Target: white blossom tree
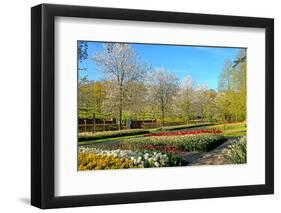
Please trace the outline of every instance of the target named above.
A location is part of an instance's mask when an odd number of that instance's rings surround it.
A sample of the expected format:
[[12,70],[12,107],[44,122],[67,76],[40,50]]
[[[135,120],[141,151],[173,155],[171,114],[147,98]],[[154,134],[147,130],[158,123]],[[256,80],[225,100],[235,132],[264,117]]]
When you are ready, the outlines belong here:
[[151,92],[154,98],[157,105],[158,105],[161,117],[162,125],[163,126],[164,126],[165,120],[165,115],[170,106],[172,105],[173,101],[173,97],[178,94],[177,93],[179,88],[179,83],[178,79],[175,75],[175,74],[168,71],[162,68],[155,70],[152,75],[150,81],[150,86]]
[[194,80],[189,76],[185,76],[182,83],[180,98],[180,105],[182,113],[182,115],[185,119],[187,125],[188,124],[191,117],[191,110],[192,100],[194,93],[195,86],[196,84]]
[[141,82],[145,80],[146,74],[148,70],[148,66],[143,63],[141,63],[136,53],[132,47],[128,44],[122,43],[108,43],[103,46],[103,51],[96,53],[92,58],[95,62],[99,70],[103,73],[106,80],[110,83],[112,88],[110,97],[111,97],[112,106],[115,106],[118,112],[119,124],[119,129],[122,129],[122,118],[124,107],[128,104],[128,100],[131,88],[134,82]]

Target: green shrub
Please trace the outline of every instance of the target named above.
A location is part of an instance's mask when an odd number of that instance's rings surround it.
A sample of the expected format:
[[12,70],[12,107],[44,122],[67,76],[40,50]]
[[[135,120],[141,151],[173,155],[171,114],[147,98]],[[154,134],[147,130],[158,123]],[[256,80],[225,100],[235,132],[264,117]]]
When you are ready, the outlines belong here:
[[237,164],[242,164],[246,163],[247,156],[246,158],[247,152],[247,141],[246,137],[242,137],[239,139],[227,148],[224,151],[224,153],[228,159],[229,159],[230,163]]
[[133,150],[137,150],[142,149],[143,146],[156,145],[161,145],[168,144],[177,148],[178,150],[190,152],[188,151],[208,151],[216,147],[226,140],[225,139],[223,135],[224,134],[213,134],[205,133],[207,134],[193,135],[170,136],[161,136],[147,137],[135,138],[127,139],[121,142],[121,145],[123,145],[129,149]]
[[80,133],[79,136],[79,141],[95,140],[100,139],[111,138],[116,137],[127,136],[143,134],[149,133],[149,130],[139,129],[129,129],[125,130],[113,131],[108,131],[93,133]]

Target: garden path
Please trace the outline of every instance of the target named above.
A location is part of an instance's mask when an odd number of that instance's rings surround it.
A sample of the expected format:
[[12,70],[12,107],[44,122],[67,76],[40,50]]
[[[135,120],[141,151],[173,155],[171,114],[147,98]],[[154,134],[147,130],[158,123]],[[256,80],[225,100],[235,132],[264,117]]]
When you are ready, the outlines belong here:
[[226,142],[222,144],[215,149],[209,152],[198,153],[194,153],[186,156],[186,160],[189,162],[192,162],[188,165],[190,166],[207,165],[219,165],[228,164],[230,163],[223,153],[222,154],[222,150],[226,148],[232,144],[235,140],[235,138],[229,138]]

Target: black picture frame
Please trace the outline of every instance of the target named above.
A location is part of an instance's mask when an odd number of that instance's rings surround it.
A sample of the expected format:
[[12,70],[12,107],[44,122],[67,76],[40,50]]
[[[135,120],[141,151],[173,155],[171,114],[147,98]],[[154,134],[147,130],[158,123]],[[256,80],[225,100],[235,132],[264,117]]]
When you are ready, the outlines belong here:
[[[274,193],[274,20],[269,18],[263,18],[217,15],[155,11],[107,8],[97,7],[74,6],[46,4],[42,4],[31,8],[31,115],[31,204],[37,207],[45,209],[52,208],[114,204],[148,202],[206,198],[213,198],[233,196],[244,196],[251,195],[270,194]],[[55,107],[54,62],[55,58],[54,35],[54,21],[57,16],[69,17],[92,18],[154,22],[191,24],[261,28],[265,29],[266,35],[265,62],[266,107],[265,162],[265,184],[257,185],[235,186],[216,187],[212,188],[184,189],[156,191],[84,195],[63,196],[57,197],[54,195],[55,183],[54,179],[55,175],[54,167],[55,131]]]

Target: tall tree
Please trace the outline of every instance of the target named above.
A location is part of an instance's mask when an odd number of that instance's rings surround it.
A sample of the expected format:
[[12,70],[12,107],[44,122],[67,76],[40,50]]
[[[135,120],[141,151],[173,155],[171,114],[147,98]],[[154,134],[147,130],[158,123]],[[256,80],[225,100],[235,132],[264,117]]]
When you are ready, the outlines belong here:
[[206,95],[207,90],[207,86],[205,85],[199,85],[196,89],[195,87],[194,93],[192,97],[192,111],[193,115],[197,118],[200,118],[202,121],[205,117],[205,108],[208,101],[208,99]]
[[238,102],[237,105],[236,119],[246,119],[247,101],[247,75],[246,70],[247,72],[247,60],[246,49],[241,49],[238,53],[235,61],[233,66],[235,71],[234,74],[234,79],[235,77],[237,83],[236,88],[235,90],[238,95],[236,96],[238,96],[236,100]]
[[192,102],[195,86],[195,81],[189,76],[185,76],[183,80],[181,91],[181,99],[180,97],[181,103],[181,107],[182,115],[185,119],[186,123],[188,124],[191,117],[191,108]]
[[217,103],[220,110],[220,114],[223,119],[229,121],[241,121],[246,119],[246,57],[246,49],[240,49],[233,63],[232,64],[229,60],[225,61],[224,67],[220,75],[219,84],[218,88],[220,93],[217,98]]
[[162,125],[163,127],[165,123],[165,114],[168,109],[171,105],[173,101],[173,97],[177,94],[179,87],[179,82],[177,78],[173,73],[169,72],[162,68],[153,72],[153,73],[150,86],[151,86],[151,91],[157,102],[161,113],[161,117]]
[[86,59],[88,58],[88,42],[84,41],[78,41],[78,42],[77,46],[78,44],[77,50],[78,48],[77,56],[79,61],[81,62]]
[[204,111],[203,109],[204,113],[203,117],[209,121],[213,122],[215,117],[216,112],[217,112],[216,108],[216,104],[215,100],[217,95],[217,93],[216,91],[212,89],[207,89],[203,94],[204,106],[203,104]]
[[103,46],[103,51],[96,53],[92,58],[95,62],[99,70],[103,73],[105,77],[112,85],[113,89],[115,89],[114,94],[117,102],[116,106],[118,109],[119,125],[119,129],[122,129],[122,119],[124,107],[128,98],[127,93],[130,90],[131,82],[142,82],[145,78],[148,68],[145,64],[141,63],[136,53],[133,48],[129,44],[121,43],[108,43]]
[[84,82],[87,81],[88,77],[85,73],[82,74],[82,72],[88,72],[88,68],[82,66],[83,61],[87,59],[88,57],[88,42],[84,41],[78,41],[77,44],[77,63],[78,61],[77,71],[79,74],[79,85]]
[[231,85],[232,71],[233,71],[232,66],[232,62],[228,59],[226,59],[224,63],[224,65],[221,73],[219,77],[218,87],[218,91],[223,92],[227,91],[231,89]]

